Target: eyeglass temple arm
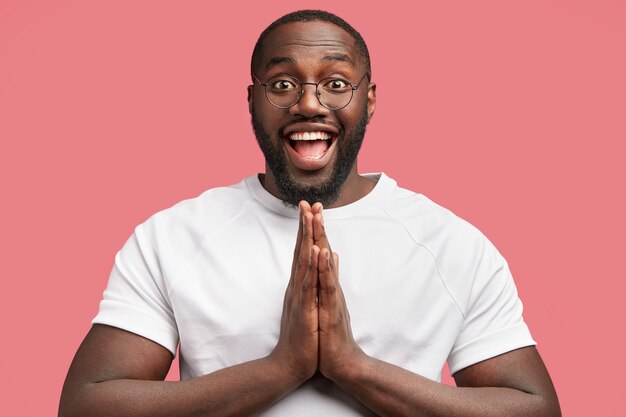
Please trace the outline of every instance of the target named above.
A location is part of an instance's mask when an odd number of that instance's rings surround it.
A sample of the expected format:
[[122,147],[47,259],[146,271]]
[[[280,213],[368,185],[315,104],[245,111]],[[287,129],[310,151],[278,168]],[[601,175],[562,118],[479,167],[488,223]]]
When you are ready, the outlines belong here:
[[267,83],[263,83],[256,75],[257,74],[251,73],[254,78],[261,86],[267,86]]
[[369,82],[371,79],[371,77],[369,72],[365,72],[365,73],[359,81],[357,85],[352,87],[353,90],[357,90],[364,78],[367,76]]

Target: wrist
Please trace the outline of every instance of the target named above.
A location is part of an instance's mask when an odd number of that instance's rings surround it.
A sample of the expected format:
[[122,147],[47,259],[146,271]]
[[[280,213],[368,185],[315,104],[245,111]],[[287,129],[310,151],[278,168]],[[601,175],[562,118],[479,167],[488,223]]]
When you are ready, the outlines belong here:
[[340,386],[359,380],[370,365],[372,358],[366,354],[359,348],[356,351],[343,361],[342,366],[338,368],[331,374],[326,377]]
[[302,384],[312,376],[304,372],[301,367],[291,366],[289,358],[285,357],[275,350],[264,359],[270,367],[274,375],[283,383],[290,387],[295,388]]

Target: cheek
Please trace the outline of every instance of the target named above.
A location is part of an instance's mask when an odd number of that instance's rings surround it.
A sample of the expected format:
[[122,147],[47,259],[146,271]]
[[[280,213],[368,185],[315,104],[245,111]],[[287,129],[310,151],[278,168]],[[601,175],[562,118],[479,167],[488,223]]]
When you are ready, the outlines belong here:
[[262,123],[266,120],[271,117],[272,113],[273,107],[267,100],[265,96],[264,91],[257,89],[254,93],[251,102],[252,109],[257,116],[257,117]]
[[348,120],[352,123],[358,123],[363,116],[363,114],[367,114],[368,108],[368,99],[367,94],[363,94],[362,92],[359,92],[354,95],[352,100],[346,108],[342,109],[345,113],[343,117]]
[[263,102],[259,102],[258,100],[254,100],[253,105],[253,113],[257,121],[257,123],[264,127],[264,129],[270,134],[276,133],[271,129],[275,129],[276,123],[276,119],[274,114],[273,109],[268,108]]
[[289,123],[290,119],[289,117],[284,115],[282,111],[274,107],[268,108],[262,105],[255,108],[255,112],[258,123],[262,126],[265,132],[273,139],[279,139],[281,129],[285,127]]
[[363,118],[367,116],[367,103],[351,103],[350,105],[355,105],[355,107],[344,113],[340,115],[338,115],[338,119],[345,131],[350,132],[354,131],[361,122]]
[[263,91],[259,90],[256,90],[252,100],[254,105],[256,109],[260,109],[264,105],[267,100],[266,99]]

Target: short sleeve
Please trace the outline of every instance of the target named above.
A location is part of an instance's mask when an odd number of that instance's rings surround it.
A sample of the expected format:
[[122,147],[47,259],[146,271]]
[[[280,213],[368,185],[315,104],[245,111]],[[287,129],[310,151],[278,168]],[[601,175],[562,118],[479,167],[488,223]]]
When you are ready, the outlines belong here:
[[93,320],[92,324],[103,324],[119,328],[136,334],[156,342],[175,354],[178,343],[178,332],[162,272],[159,263],[158,257],[146,225],[137,226],[135,231],[115,257],[115,262],[105,291],[99,306],[99,312]]
[[522,318],[523,307],[507,263],[494,246],[483,236],[484,242],[482,255],[476,266],[469,290],[469,296],[465,298],[463,323],[448,359],[448,363],[452,374],[464,368],[479,362],[513,350],[518,348],[535,345],[528,328]]

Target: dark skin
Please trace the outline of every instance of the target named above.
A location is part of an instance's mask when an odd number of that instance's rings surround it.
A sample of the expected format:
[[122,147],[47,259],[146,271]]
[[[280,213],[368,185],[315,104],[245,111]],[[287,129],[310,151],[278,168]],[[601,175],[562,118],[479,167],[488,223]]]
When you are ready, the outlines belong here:
[[[449,387],[366,355],[356,343],[352,334],[349,312],[339,281],[339,255],[332,251],[324,226],[322,205],[300,202],[300,219],[289,282],[285,293],[279,338],[275,348],[268,356],[217,371],[204,376],[181,382],[163,382],[172,362],[172,354],[162,346],[134,334],[108,326],[95,325],[82,343],[69,370],[62,394],[59,416],[101,416],[120,415],[143,416],[244,416],[256,414],[288,394],[318,372],[378,414],[386,416],[560,416],[558,400],[548,373],[536,349],[532,347],[518,349],[473,365],[457,372],[454,377],[458,387]],[[289,54],[297,60],[293,63],[303,80],[311,81],[328,71],[341,71],[348,79],[363,70],[349,35],[333,25],[319,22],[282,25],[267,38],[262,65],[272,58],[272,53]],[[283,122],[298,119],[325,118],[348,131],[360,117],[359,110],[348,109],[332,112],[320,106],[312,91],[306,91],[299,104],[289,109],[267,108],[261,87],[250,86],[249,103],[263,119],[269,133],[276,133]],[[357,174],[356,163],[333,207],[348,204],[366,195],[375,184]],[[365,108],[371,120],[375,106],[375,85],[371,85],[355,95],[356,109]],[[317,172],[307,172],[291,167],[296,178],[311,182],[322,181],[332,165],[333,158]],[[351,57],[351,63],[330,69],[321,57],[339,49]],[[263,183],[269,192],[277,194],[271,171],[267,171]]]
[[[329,23],[311,22],[287,24],[278,28],[265,39],[261,62],[256,72],[264,81],[279,75],[291,75],[305,82],[315,82],[328,77],[337,76],[347,80],[355,85],[367,71],[356,51],[351,36],[346,32]],[[327,161],[314,169],[304,169],[297,166],[288,150],[289,145],[281,135],[283,129],[308,130],[318,130],[318,126],[326,125],[335,130],[347,132],[341,137],[337,138],[338,143],[346,138],[348,132],[352,132],[366,110],[366,119],[368,123],[373,117],[376,106],[376,85],[372,83],[367,84],[367,77],[355,93],[349,105],[341,110],[332,111],[322,106],[316,97],[314,86],[306,86],[304,94],[297,104],[287,109],[277,109],[266,100],[263,87],[256,83],[248,87],[248,100],[250,112],[254,110],[263,127],[271,136],[271,140],[280,145],[290,168],[290,172],[299,184],[311,185],[322,183],[332,175],[332,169],[337,157],[337,146],[332,147]],[[359,175],[355,161],[337,199],[329,208],[342,206],[354,202],[368,194],[376,184],[371,180]],[[262,177],[264,188],[275,196],[281,198],[280,192],[276,185],[274,174],[266,163],[266,174]]]

